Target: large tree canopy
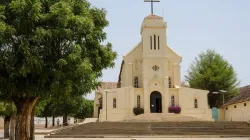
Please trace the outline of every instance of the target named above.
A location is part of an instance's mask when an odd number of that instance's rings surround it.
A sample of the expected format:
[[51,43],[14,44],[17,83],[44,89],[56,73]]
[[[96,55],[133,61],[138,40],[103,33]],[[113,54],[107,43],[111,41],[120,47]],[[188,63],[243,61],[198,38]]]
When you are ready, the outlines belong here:
[[238,83],[237,77],[236,73],[233,68],[226,59],[223,58],[223,56],[217,53],[213,50],[206,50],[208,51],[200,53],[195,59],[189,68],[188,73],[186,76],[186,79],[189,83],[191,88],[197,88],[207,90],[209,90],[208,98],[209,100],[210,107],[218,107],[223,104],[222,103],[222,94],[213,94],[215,93],[221,91],[219,90],[224,90],[228,92],[226,93],[225,94],[225,101],[234,96],[238,93],[237,87]]
[[112,45],[108,42],[106,46],[101,43],[106,39],[106,33],[102,30],[109,25],[106,19],[106,13],[104,9],[100,9],[93,7],[90,3],[85,0],[5,0],[0,2],[0,98],[14,101],[17,109],[16,139],[28,139],[29,127],[24,123],[29,123],[25,116],[21,117],[20,115],[29,115],[39,97],[45,98],[48,97],[60,99],[65,97],[78,96],[88,93],[99,85],[98,77],[102,76],[102,70],[114,66],[114,60],[116,57],[116,53],[112,51]]

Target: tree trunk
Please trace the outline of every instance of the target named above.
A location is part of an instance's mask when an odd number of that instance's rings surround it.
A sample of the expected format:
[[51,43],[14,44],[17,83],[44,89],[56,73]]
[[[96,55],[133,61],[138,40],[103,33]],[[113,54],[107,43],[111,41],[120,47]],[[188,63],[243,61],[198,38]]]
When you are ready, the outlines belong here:
[[9,133],[10,119],[12,117],[8,116],[5,116],[4,119],[4,138],[9,138]]
[[31,114],[30,128],[30,140],[35,140],[34,129],[35,131],[34,120],[34,113],[35,107],[34,107]]
[[10,135],[9,140],[15,140],[15,127],[16,119],[16,115],[13,113],[11,117],[10,126]]
[[25,99],[20,99],[15,101],[15,103],[17,110],[16,120],[15,133],[15,139],[18,140],[30,140],[30,130],[31,114],[34,107],[38,99],[38,97],[33,97],[35,98]]
[[67,120],[67,115],[64,115],[63,118],[63,126],[67,126],[68,125]]
[[46,115],[45,120],[45,128],[48,128],[48,120]]
[[52,127],[56,126],[55,125],[55,116],[52,116]]

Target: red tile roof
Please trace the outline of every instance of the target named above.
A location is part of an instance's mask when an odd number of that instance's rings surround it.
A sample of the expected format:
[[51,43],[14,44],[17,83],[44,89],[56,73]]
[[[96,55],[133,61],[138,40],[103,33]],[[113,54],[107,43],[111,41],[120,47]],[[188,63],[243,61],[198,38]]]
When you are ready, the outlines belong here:
[[150,15],[145,18],[149,19],[162,19],[162,17],[155,15]]
[[97,88],[99,89],[98,90],[112,89],[117,88],[117,86],[118,82],[102,82],[101,86]]
[[228,106],[229,105],[243,102],[250,101],[250,85],[247,86],[239,88],[239,93],[240,91],[239,95],[238,95],[230,100],[225,104],[224,105],[224,106]]

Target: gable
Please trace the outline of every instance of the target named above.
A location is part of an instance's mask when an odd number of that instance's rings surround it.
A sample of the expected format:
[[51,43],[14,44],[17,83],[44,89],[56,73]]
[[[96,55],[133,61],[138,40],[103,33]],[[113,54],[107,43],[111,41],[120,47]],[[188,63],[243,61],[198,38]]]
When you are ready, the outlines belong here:
[[134,59],[134,58],[139,56],[140,58],[142,55],[142,42],[139,43],[128,53],[124,56],[124,59],[127,59],[127,61],[130,61]]
[[180,63],[182,61],[182,57],[178,54],[172,49],[167,45],[166,46],[168,50],[168,57],[172,62],[176,63]]

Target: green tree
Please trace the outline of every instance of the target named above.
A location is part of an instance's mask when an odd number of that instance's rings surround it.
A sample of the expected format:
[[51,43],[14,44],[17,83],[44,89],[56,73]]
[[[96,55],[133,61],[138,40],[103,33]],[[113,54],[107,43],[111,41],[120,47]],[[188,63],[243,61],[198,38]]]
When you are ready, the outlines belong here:
[[82,99],[80,106],[79,105],[78,109],[75,114],[74,117],[78,119],[82,119],[89,118],[93,117],[94,107],[94,101],[92,100]]
[[106,40],[106,33],[102,30],[109,25],[106,19],[106,11],[95,7],[85,0],[5,0],[0,2],[0,99],[13,101],[17,109],[15,136],[16,140],[29,140],[30,125],[29,125],[32,112],[38,98],[52,98],[60,100],[64,98],[70,98],[74,96],[80,96],[88,93],[95,89],[100,83],[99,79],[102,75],[102,70],[114,66],[114,60],[116,57],[116,53],[112,51],[112,46],[109,42],[105,45],[101,43]]
[[51,106],[51,110],[52,110],[54,115],[57,116],[63,116],[63,125],[68,125],[67,119],[68,121],[68,116],[74,116],[79,109],[79,108],[81,105],[83,101],[83,100],[82,96],[75,96],[77,97],[72,97],[67,99],[55,102],[54,101],[52,105]]
[[197,56],[189,68],[188,73],[185,77],[186,77],[186,79],[189,83],[191,88],[197,88],[207,90],[209,90],[208,98],[210,107],[218,107],[223,104],[222,103],[222,94],[213,94],[213,92],[217,92],[220,90],[224,90],[228,92],[226,93],[225,94],[225,101],[234,96],[238,93],[237,86],[238,84],[237,75],[233,68],[233,67],[227,60],[223,58],[223,56],[213,50],[208,50],[205,52],[203,52]]
[[45,119],[45,128],[49,127],[48,126],[48,117],[51,117],[53,112],[52,105],[53,104],[51,99],[46,99],[48,100],[39,100],[35,108],[35,115],[39,117],[44,117]]
[[15,110],[16,110],[14,105],[13,103],[1,102],[0,103],[0,116],[3,116],[4,118],[4,138],[9,138],[10,136],[9,129],[10,129],[9,125],[10,127],[11,118],[13,115],[14,113],[15,115]]

